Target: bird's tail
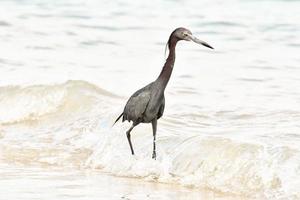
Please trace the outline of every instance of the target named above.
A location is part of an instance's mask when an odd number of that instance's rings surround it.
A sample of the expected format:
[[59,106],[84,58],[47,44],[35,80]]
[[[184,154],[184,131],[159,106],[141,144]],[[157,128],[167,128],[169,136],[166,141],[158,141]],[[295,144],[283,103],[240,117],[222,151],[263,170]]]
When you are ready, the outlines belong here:
[[123,115],[123,114],[122,112],[118,118],[117,118],[112,126],[114,126],[114,125]]

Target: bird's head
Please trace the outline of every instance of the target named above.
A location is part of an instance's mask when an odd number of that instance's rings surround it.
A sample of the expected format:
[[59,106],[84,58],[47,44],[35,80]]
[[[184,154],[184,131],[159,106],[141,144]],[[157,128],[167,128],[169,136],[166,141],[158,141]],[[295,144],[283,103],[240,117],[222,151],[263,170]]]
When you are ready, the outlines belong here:
[[214,48],[207,43],[201,40],[200,40],[194,36],[193,35],[191,31],[185,28],[180,27],[180,28],[175,29],[172,33],[171,35],[168,43],[170,42],[172,37],[175,37],[179,42],[179,40],[192,41],[194,42],[202,45],[209,48],[214,49]]

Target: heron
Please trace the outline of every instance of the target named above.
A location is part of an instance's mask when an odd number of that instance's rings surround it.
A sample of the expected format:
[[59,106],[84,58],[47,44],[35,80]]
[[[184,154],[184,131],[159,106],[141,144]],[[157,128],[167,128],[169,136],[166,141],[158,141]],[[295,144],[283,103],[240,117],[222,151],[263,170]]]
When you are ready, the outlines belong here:
[[153,139],[153,147],[152,158],[156,160],[156,142],[157,120],[163,116],[165,105],[165,101],[164,92],[172,73],[175,61],[175,50],[177,42],[182,40],[195,42],[209,48],[214,49],[209,44],[195,37],[189,29],[181,27],[174,30],[171,34],[166,45],[169,49],[169,53],[164,65],[157,79],[144,87],[138,90],[130,97],[125,106],[123,111],[115,121],[114,125],[123,115],[122,122],[127,121],[132,122],[131,127],[126,131],[126,135],[130,146],[131,154],[134,155],[134,152],[131,140],[131,134],[130,134],[134,127],[141,123],[152,123]]

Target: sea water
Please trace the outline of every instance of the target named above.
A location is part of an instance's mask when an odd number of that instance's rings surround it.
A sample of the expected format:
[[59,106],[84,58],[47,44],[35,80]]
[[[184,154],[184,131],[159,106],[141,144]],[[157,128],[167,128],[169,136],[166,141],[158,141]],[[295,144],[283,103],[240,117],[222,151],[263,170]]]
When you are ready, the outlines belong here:
[[[68,173],[84,173],[88,171],[175,185],[184,186],[253,198],[270,199],[300,199],[300,27],[300,0],[264,0],[260,1],[242,0],[165,1],[161,0],[145,1],[66,0],[54,1],[22,0],[1,0],[0,5],[0,164],[0,171],[3,176],[10,167],[15,169],[15,183],[22,183],[22,178],[28,167],[40,168],[49,171],[69,169]],[[130,127],[129,123],[118,123],[112,128],[113,122],[122,111],[129,96],[138,89],[156,79],[165,60],[164,49],[171,30],[181,26],[189,28],[195,36],[213,46],[215,51],[190,42],[178,42],[175,67],[165,94],[166,104],[164,116],[158,121],[157,144],[157,161],[152,160],[152,130],[149,124],[138,125],[132,132],[132,140],[136,155],[131,156],[125,132]],[[0,190],[4,200],[10,197],[7,191]],[[31,181],[32,177],[25,176],[25,181]],[[77,199],[76,195],[66,199]],[[2,188],[8,184],[4,180]],[[37,176],[41,173],[38,169]]]

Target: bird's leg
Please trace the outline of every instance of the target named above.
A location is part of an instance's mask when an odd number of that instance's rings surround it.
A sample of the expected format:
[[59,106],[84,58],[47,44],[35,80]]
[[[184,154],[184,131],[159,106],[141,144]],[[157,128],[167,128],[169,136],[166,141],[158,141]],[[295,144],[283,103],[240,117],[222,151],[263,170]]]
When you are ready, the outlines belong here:
[[132,155],[134,155],[134,152],[131,141],[131,137],[130,133],[132,130],[137,124],[133,123],[133,124],[130,128],[126,133],[127,137],[130,147]]
[[152,158],[156,160],[156,137],[157,123],[157,119],[155,118],[156,119],[152,120],[153,137],[153,151]]

